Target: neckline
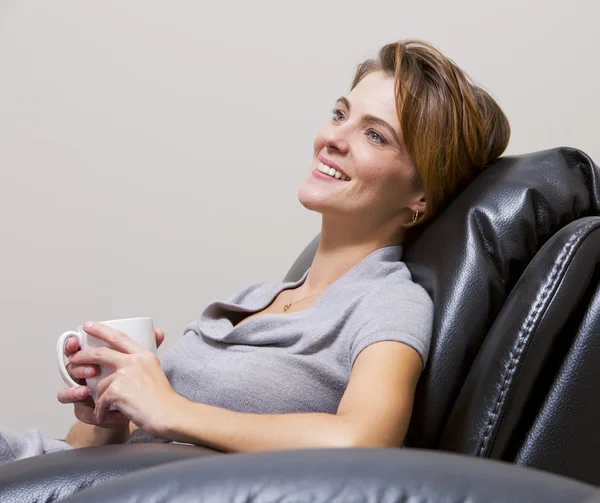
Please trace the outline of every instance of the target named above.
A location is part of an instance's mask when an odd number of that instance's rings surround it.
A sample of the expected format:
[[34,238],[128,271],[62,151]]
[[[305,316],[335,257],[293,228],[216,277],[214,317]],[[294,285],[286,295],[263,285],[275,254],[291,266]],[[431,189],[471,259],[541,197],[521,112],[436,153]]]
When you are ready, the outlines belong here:
[[364,264],[379,257],[383,261],[400,261],[402,252],[402,245],[391,245],[385,247],[379,248],[373,251],[361,259],[343,274],[324,289],[313,303],[308,308],[291,313],[264,313],[257,316],[253,315],[269,306],[282,291],[295,288],[304,284],[311,267],[310,265],[298,280],[273,284],[277,287],[270,291],[268,296],[264,304],[256,310],[250,311],[247,317],[231,327],[231,331],[235,330],[265,316],[279,316],[294,317],[294,315],[302,315],[313,310],[327,300],[329,294],[341,285],[357,276],[360,277]]
[[[359,274],[360,269],[368,262],[375,259],[375,257],[380,257],[384,261],[395,259],[400,260],[402,248],[402,245],[393,245],[385,247],[379,248],[371,252],[360,260],[333,282],[324,289],[313,303],[311,307],[317,304],[327,292],[333,289],[332,287],[336,286]],[[295,282],[289,282],[283,284],[296,283],[295,287],[300,286],[304,283],[311,268],[309,266],[300,279]],[[271,300],[272,303],[276,295],[287,288],[283,288],[276,293]]]

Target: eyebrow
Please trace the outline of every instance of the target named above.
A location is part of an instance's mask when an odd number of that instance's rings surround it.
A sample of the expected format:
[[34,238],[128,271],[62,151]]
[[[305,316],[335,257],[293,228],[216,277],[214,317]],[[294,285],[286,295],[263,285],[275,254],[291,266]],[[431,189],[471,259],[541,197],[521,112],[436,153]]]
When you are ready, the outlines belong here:
[[[366,114],[362,116],[362,121],[374,123],[379,125],[389,130],[392,135],[397,143],[402,146],[402,143],[399,138],[397,134],[393,128],[389,123],[382,119],[370,114]],[[349,112],[351,111],[351,106],[349,100],[345,97],[342,96],[336,100],[336,104],[341,102],[345,105]]]

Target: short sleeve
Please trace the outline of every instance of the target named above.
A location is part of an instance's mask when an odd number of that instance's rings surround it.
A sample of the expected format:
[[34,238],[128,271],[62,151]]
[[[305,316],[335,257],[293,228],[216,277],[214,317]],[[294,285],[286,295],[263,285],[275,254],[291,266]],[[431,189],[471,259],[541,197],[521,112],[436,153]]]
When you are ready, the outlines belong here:
[[351,368],[362,350],[375,342],[386,341],[397,341],[407,344],[417,351],[422,360],[424,369],[427,362],[431,341],[433,326],[433,302],[423,287],[411,281],[407,281],[396,288],[391,288],[376,291],[365,297],[361,306],[361,316],[365,321],[355,335],[352,341],[350,349],[350,360]]

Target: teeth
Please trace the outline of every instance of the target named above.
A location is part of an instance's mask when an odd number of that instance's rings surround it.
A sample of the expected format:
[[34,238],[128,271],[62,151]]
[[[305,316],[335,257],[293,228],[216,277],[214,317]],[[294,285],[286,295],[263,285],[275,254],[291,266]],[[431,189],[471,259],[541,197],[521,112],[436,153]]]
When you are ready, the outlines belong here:
[[325,165],[323,163],[319,162],[317,169],[323,173],[341,180],[345,181],[349,180],[349,177],[336,170],[335,169]]

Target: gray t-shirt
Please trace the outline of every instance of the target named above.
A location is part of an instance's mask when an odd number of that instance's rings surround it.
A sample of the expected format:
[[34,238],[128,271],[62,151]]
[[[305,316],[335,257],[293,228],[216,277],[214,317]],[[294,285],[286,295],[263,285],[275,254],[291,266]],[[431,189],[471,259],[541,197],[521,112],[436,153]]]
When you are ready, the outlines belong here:
[[[425,290],[414,282],[405,264],[400,261],[402,246],[382,247],[368,255],[322,292],[309,309],[292,313],[266,313],[250,319],[234,327],[238,320],[267,307],[282,290],[298,287],[305,281],[308,271],[296,282],[255,283],[238,292],[225,302],[217,301],[208,305],[198,318],[185,328],[183,337],[168,350],[161,364],[174,390],[190,400],[238,411],[260,413],[322,412],[335,413],[349,381],[353,363],[360,352],[369,345],[378,341],[391,340],[407,344],[417,350],[425,365],[429,351],[433,319],[433,304]],[[43,436],[38,429],[30,429],[20,436],[0,427],[0,465],[30,456],[71,449],[65,442]],[[154,438],[138,428],[127,443],[168,442],[168,439]]]
[[[364,348],[373,343],[386,340],[402,342],[414,348],[426,364],[430,345],[433,320],[433,303],[426,291],[412,280],[410,272],[401,258],[402,245],[379,248],[364,258],[322,292],[308,309],[292,313],[264,313],[234,326],[240,320],[267,307],[282,290],[300,286],[307,277],[308,271],[296,282],[261,282],[245,287],[226,301],[217,301],[209,304],[199,316],[185,328],[183,337],[169,349],[162,360],[162,366],[174,390],[189,400],[241,412],[263,413],[325,412],[334,414],[348,384],[355,359]],[[129,442],[151,441],[143,431],[136,430]]]

